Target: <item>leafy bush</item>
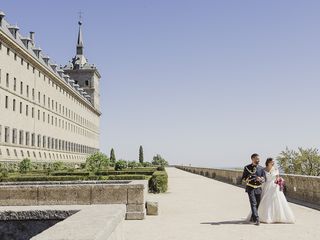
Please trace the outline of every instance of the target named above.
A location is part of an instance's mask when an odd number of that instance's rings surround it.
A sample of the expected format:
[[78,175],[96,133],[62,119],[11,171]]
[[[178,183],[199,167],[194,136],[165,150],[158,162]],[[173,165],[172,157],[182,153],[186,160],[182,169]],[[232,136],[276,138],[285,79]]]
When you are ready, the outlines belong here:
[[157,171],[165,171],[165,167],[163,166],[159,166],[158,168],[157,166]]
[[133,169],[138,167],[141,165],[135,161],[131,161],[129,162],[128,163],[128,168],[129,168]]
[[108,158],[105,154],[98,152],[89,156],[86,160],[86,169],[91,172],[95,172],[102,169],[103,168],[109,166],[110,162]]
[[32,167],[31,160],[26,158],[22,160],[19,164],[19,169],[20,173],[26,173],[30,171],[31,171]]
[[8,170],[6,168],[2,167],[0,167],[0,180],[2,180],[4,178],[8,177]]
[[142,165],[144,167],[149,167],[153,166],[153,164],[149,162],[143,162]]
[[67,168],[67,166],[61,161],[57,161],[53,163],[52,167],[54,171],[62,170]]
[[153,193],[162,193],[167,191],[168,185],[168,176],[166,172],[164,171],[155,171],[152,176],[149,180],[149,191]]
[[120,171],[126,168],[127,166],[127,162],[123,160],[118,160],[115,164],[115,169],[116,171]]
[[153,165],[162,166],[168,166],[168,162],[163,158],[162,157],[160,154],[158,154],[154,156],[153,159],[152,163]]

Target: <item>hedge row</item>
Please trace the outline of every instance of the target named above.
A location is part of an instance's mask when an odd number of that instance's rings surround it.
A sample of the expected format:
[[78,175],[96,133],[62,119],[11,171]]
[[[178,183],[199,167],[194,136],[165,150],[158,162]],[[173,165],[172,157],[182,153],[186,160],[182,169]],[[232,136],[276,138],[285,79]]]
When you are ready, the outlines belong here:
[[3,178],[2,181],[7,182],[12,182],[31,181],[66,181],[85,180],[99,180],[99,176],[89,176],[85,177],[81,176],[52,176],[48,175],[44,176],[45,175],[39,176],[28,175],[26,176],[21,175],[19,176],[10,176],[6,178]]
[[150,178],[149,176],[134,174],[136,175],[120,175],[100,176],[91,175],[89,176],[64,176],[36,175],[38,176],[33,175],[29,175],[11,176],[1,179],[1,181],[6,182],[12,182],[33,181],[66,181],[87,180],[146,180]]
[[168,176],[166,172],[167,171],[155,171],[152,176],[149,180],[149,184],[148,182],[149,187],[149,191],[153,193],[162,193],[167,191],[168,187]]
[[144,180],[149,179],[149,177],[144,175],[140,175],[134,174],[136,175],[131,175],[127,174],[129,175],[111,175],[107,177],[109,181],[110,180]]
[[[147,170],[130,170],[118,171],[112,170],[106,171],[108,170],[103,171],[99,171],[95,173],[96,175],[100,176],[119,175],[150,175],[150,176],[154,173],[155,169],[151,169]],[[54,171],[56,172],[51,172],[50,175],[57,176],[70,176],[74,175],[81,176],[89,176],[90,174],[89,172],[85,171],[72,171],[74,172],[66,171]]]
[[56,172],[51,172],[50,175],[55,176],[89,176],[90,174],[89,172],[81,171],[76,171],[72,172],[66,171],[54,171]]
[[111,175],[149,175],[151,176],[154,172],[155,171],[154,169],[146,170],[139,170],[137,171],[133,169],[134,170],[129,170],[117,171],[113,170],[107,171],[99,171],[95,174],[98,175],[102,175],[106,176]]

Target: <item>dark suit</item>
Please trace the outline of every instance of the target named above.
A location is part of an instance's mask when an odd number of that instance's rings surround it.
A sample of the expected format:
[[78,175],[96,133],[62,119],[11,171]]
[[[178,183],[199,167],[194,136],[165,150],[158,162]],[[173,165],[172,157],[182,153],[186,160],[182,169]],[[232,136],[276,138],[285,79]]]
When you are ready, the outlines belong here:
[[253,221],[258,221],[259,219],[258,212],[258,208],[260,203],[262,190],[261,188],[262,182],[256,180],[257,177],[261,177],[264,179],[263,182],[265,181],[266,177],[265,173],[264,168],[259,165],[256,166],[252,164],[248,164],[250,165],[245,166],[243,173],[242,180],[246,182],[246,191],[248,194],[251,207],[252,214],[251,219]]

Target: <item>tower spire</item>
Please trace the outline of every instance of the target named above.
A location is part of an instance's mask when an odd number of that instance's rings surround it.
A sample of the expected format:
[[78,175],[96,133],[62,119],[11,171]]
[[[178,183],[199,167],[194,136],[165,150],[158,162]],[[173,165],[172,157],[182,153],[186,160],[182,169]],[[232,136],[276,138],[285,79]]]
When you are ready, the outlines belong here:
[[79,15],[79,19],[78,24],[79,26],[78,35],[76,49],[76,55],[73,59],[72,62],[74,66],[74,67],[79,68],[83,67],[87,62],[87,61],[84,55],[84,46],[83,42],[82,25],[82,14],[83,14],[80,10]]
[[82,27],[82,25],[81,16],[79,22],[78,20],[79,29],[78,33],[77,48],[77,55],[83,54],[83,47],[84,49],[83,42]]

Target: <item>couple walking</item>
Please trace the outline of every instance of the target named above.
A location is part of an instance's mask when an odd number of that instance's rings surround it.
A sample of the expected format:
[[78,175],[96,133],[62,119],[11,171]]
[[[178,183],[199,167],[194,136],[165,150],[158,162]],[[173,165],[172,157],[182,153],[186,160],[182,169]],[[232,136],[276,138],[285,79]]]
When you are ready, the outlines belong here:
[[273,159],[268,157],[265,168],[259,165],[260,159],[259,155],[255,153],[251,157],[252,163],[245,167],[243,173],[242,180],[246,182],[246,191],[248,194],[251,208],[251,212],[248,218],[248,220],[256,225],[260,225],[260,221],[266,223],[294,223],[295,218],[291,209],[282,190],[281,179],[279,176],[279,171],[275,168]]

